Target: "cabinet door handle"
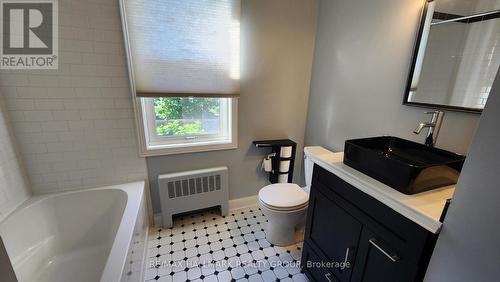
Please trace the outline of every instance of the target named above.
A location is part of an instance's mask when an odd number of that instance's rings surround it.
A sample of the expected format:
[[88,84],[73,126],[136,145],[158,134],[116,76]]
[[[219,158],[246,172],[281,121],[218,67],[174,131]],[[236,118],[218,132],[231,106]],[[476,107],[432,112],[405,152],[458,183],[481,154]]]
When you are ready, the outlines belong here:
[[330,279],[331,275],[331,273],[327,273],[326,272],[325,277],[329,282],[335,282]]
[[349,255],[350,249],[351,248],[347,248],[346,251],[345,256],[344,263],[347,263]]
[[377,242],[377,240],[373,238],[371,239],[369,239],[369,243],[379,250],[382,253],[393,262],[397,262],[399,259],[400,258],[396,255],[391,255],[387,252],[375,242]]

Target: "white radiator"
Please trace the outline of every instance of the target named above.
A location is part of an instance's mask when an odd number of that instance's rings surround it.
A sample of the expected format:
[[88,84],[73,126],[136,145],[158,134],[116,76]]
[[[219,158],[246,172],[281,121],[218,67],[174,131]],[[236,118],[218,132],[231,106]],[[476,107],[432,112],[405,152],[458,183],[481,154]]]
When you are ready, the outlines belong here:
[[228,167],[216,167],[213,168],[189,171],[159,175],[158,179],[162,216],[163,227],[167,228],[172,226],[172,215],[211,207],[220,206],[222,216],[226,215],[228,210],[228,202],[229,198],[228,187]]

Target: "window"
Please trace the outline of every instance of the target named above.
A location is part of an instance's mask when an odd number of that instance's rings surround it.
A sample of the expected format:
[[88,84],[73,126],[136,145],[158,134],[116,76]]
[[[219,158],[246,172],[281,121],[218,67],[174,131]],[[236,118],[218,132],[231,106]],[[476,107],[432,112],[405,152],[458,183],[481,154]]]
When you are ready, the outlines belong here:
[[184,97],[162,97],[158,98],[144,98],[143,107],[143,112],[145,115],[148,145],[151,149],[156,148],[173,148],[205,145],[226,144],[232,143],[232,102],[230,98],[206,98]]
[[237,124],[237,99],[239,95],[240,75],[240,0],[193,0],[189,1],[167,0],[122,0],[121,6],[131,80],[136,98],[135,112],[140,133],[139,139],[142,155],[153,155],[236,148]]

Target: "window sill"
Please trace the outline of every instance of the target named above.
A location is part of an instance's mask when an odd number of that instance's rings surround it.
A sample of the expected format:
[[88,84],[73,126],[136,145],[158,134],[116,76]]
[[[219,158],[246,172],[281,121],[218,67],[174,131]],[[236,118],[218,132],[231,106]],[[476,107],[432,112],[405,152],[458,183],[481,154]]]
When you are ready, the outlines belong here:
[[234,149],[238,147],[236,142],[208,142],[204,143],[181,144],[177,145],[163,145],[149,146],[139,154],[143,157],[170,155],[190,153],[203,152]]

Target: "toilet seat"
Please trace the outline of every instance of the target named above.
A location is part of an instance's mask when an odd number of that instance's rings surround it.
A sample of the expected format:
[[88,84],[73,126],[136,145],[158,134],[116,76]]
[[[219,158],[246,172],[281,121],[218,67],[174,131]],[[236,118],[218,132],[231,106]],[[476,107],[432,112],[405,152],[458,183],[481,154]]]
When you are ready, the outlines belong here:
[[290,183],[277,183],[263,187],[259,192],[259,200],[262,205],[269,209],[279,211],[294,211],[302,209],[307,207],[309,198],[309,194],[296,184]]
[[308,207],[308,203],[306,203],[302,205],[293,207],[279,207],[271,206],[266,204],[262,201],[259,201],[261,205],[270,210],[280,212],[291,212],[296,211],[307,208]]

